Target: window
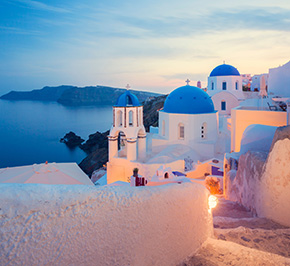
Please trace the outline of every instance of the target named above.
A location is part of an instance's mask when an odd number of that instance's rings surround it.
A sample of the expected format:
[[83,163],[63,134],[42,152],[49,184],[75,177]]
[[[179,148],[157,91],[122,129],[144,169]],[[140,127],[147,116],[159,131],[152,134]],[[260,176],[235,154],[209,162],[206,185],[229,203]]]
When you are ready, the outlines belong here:
[[225,101],[221,101],[221,110],[224,111],[226,110],[226,102]]
[[236,81],[235,84],[235,89],[238,90],[238,81]]
[[204,139],[206,138],[207,132],[207,123],[204,122],[201,127],[201,138]]
[[227,84],[228,83],[224,82],[222,84],[222,90],[226,90],[227,88]]
[[162,136],[165,136],[165,122],[163,119],[162,124]]
[[211,85],[211,90],[214,90],[214,82],[212,82]]
[[129,111],[129,126],[133,126],[133,111],[131,111],[133,110]]
[[122,126],[122,111],[119,110],[117,113],[117,126]]
[[179,139],[184,139],[184,134],[185,136],[184,131],[184,125],[183,124],[179,124]]

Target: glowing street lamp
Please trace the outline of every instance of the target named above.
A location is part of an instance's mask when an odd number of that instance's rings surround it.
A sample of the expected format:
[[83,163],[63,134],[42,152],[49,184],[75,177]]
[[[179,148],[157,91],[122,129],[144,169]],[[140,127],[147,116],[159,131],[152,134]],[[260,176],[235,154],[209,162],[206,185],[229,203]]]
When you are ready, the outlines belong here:
[[215,208],[216,207],[218,202],[218,198],[216,196],[212,195],[210,195],[208,199],[209,211],[208,209],[209,213],[211,213],[211,209]]

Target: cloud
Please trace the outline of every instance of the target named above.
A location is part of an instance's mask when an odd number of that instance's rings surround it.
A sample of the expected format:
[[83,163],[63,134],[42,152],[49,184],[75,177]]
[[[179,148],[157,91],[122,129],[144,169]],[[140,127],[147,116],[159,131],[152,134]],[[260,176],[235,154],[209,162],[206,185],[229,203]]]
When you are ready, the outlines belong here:
[[42,33],[40,31],[24,29],[19,28],[15,27],[4,26],[0,26],[0,31],[1,29],[3,34],[3,32],[11,34],[30,35],[41,35]]
[[15,1],[26,6],[29,8],[46,11],[61,13],[69,13],[72,12],[68,9],[60,7],[49,5],[39,1],[31,0],[17,0]]
[[146,17],[139,17],[119,15],[117,19],[131,27],[139,28],[145,32],[147,36],[158,36],[159,38],[166,37],[175,37],[201,35],[213,32],[232,30],[239,30],[243,29],[287,31],[290,31],[290,10],[274,7],[257,8],[253,7],[251,8],[247,7],[247,9],[244,8],[236,10],[215,9],[199,15],[191,16],[189,15],[181,17],[172,17],[174,16],[154,18]]
[[176,74],[168,75],[162,75],[162,77],[166,80],[184,80],[184,81],[188,78],[194,80],[199,80],[203,79],[208,76],[208,73],[174,73]]

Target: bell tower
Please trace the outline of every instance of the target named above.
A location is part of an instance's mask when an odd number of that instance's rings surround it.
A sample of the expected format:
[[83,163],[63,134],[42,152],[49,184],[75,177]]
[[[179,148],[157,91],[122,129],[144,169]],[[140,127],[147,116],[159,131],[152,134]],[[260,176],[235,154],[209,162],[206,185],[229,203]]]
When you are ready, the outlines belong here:
[[143,123],[143,106],[139,102],[138,98],[128,90],[130,88],[128,84],[127,87],[127,91],[121,95],[119,97],[116,103],[113,107],[113,124],[111,128],[110,133],[108,137],[109,143],[109,162],[111,162],[115,159],[120,158],[126,159],[129,161],[143,161],[146,156],[146,134],[145,129]]

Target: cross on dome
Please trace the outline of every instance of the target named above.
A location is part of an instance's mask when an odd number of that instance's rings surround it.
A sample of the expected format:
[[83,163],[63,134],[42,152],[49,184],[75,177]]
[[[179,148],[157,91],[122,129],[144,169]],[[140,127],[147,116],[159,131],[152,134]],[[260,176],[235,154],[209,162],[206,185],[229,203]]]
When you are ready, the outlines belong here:
[[188,86],[190,82],[190,81],[188,78],[185,82],[187,83]]
[[129,88],[130,90],[130,85],[128,83],[126,86],[127,91]]

